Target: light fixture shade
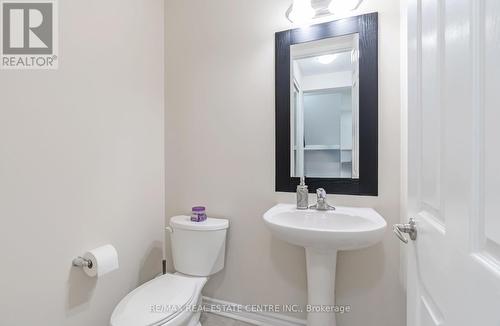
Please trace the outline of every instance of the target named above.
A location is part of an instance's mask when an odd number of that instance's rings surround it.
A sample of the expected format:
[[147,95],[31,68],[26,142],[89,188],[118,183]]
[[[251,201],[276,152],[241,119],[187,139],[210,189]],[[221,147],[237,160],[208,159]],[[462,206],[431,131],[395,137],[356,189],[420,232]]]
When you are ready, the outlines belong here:
[[292,9],[288,16],[289,20],[295,23],[301,24],[306,23],[314,17],[316,13],[311,4],[311,0],[294,0],[293,2]]
[[328,9],[332,14],[343,13],[353,10],[358,8],[362,0],[331,0],[330,5],[329,3]]
[[325,55],[319,56],[317,59],[319,63],[324,64],[329,64],[331,63],[337,58],[337,54],[327,54]]

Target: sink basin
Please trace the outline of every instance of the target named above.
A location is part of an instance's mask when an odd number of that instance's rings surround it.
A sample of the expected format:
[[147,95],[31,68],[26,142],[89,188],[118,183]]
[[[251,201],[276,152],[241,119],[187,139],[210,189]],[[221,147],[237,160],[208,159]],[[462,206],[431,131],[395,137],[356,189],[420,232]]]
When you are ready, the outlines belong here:
[[365,248],[373,245],[382,240],[387,224],[383,217],[374,210],[370,208],[336,207],[336,210],[329,211],[305,210],[297,210],[294,204],[278,204],[266,212],[263,217],[265,223],[273,235],[282,240],[305,248],[306,254],[308,294],[308,304],[316,311],[323,311],[325,312],[308,312],[307,326],[336,326],[335,312],[326,312],[324,307],[332,307],[336,304],[334,294],[335,288],[335,275],[337,251],[342,250],[351,250]]
[[294,204],[278,204],[266,212],[263,217],[265,222],[275,236],[287,242],[307,248],[314,248],[326,250],[350,250],[368,247],[373,245],[381,240],[387,225],[386,221],[374,210],[369,208],[336,207],[336,210],[330,211],[304,210],[297,210]]

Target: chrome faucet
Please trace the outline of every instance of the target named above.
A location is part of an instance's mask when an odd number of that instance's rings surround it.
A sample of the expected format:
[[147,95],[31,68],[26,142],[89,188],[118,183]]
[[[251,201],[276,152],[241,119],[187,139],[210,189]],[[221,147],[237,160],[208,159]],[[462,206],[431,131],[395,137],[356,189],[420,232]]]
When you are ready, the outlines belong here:
[[322,188],[318,188],[316,191],[317,195],[317,202],[316,204],[309,207],[310,209],[314,209],[324,211],[331,210],[335,210],[335,207],[332,206],[327,203],[326,199],[327,195],[326,191]]

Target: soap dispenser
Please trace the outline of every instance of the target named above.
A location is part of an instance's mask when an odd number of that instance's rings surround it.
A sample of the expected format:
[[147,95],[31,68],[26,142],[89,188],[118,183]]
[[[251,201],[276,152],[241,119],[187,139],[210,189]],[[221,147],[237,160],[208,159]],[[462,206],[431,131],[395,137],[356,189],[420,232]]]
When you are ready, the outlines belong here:
[[305,177],[303,176],[301,177],[300,178],[300,183],[297,187],[296,193],[297,199],[297,209],[299,209],[303,210],[308,209],[308,187],[305,183]]

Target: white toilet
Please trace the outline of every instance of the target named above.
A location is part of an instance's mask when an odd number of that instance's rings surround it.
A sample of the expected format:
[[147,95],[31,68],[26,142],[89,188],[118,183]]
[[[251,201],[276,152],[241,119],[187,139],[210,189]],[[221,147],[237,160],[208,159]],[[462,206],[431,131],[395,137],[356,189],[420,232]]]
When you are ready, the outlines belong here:
[[199,321],[200,315],[199,307],[202,298],[201,292],[209,276],[221,270],[224,266],[226,236],[229,220],[210,218],[203,222],[192,222],[189,216],[175,216],[170,220],[173,261],[177,273],[162,275],[138,287],[121,300],[114,310],[110,322],[111,326],[201,326]]

